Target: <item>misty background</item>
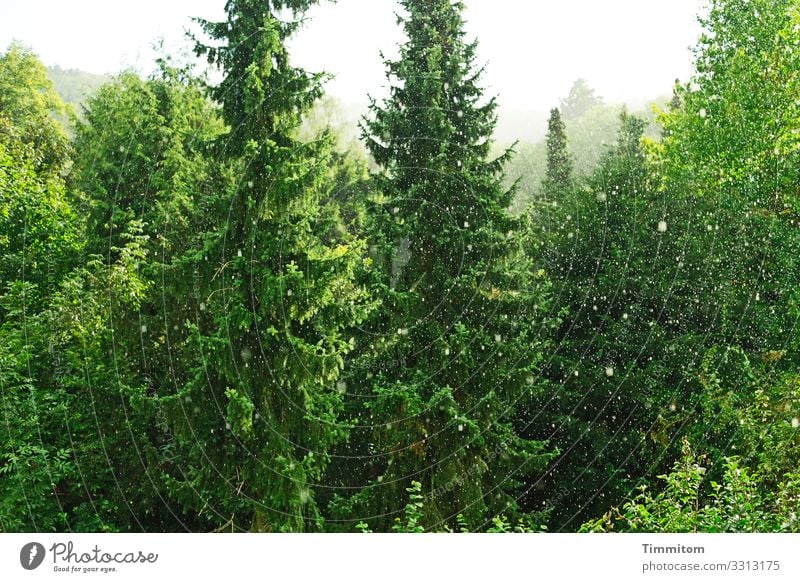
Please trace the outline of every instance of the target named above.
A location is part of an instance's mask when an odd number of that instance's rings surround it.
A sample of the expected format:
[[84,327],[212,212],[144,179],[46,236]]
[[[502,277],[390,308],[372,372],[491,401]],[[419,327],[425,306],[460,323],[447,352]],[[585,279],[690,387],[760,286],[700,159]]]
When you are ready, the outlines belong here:
[[[652,121],[657,107],[669,100],[675,79],[688,79],[693,61],[690,49],[701,31],[696,15],[703,12],[704,0],[614,0],[603,2],[568,0],[557,2],[506,0],[465,0],[467,28],[470,38],[480,38],[479,59],[486,67],[483,80],[487,95],[497,95],[500,116],[495,134],[497,151],[518,141],[516,157],[507,168],[509,182],[521,178],[521,189],[514,208],[524,208],[536,195],[545,167],[543,139],[550,108],[565,105],[572,91],[572,111],[563,111],[578,175],[590,172],[606,145],[616,139],[619,110],[623,106]],[[185,31],[198,31],[191,18],[223,19],[224,0],[143,0],[136,4],[86,0],[67,3],[55,0],[5,0],[0,7],[0,47],[17,39],[33,49],[48,66],[59,93],[79,111],[82,101],[111,76],[129,68],[146,75],[154,70],[156,58],[167,54],[189,62],[194,60]],[[327,96],[307,122],[309,134],[328,124],[340,135],[343,148],[358,149],[358,119],[366,112],[369,95],[380,99],[386,95],[383,58],[394,58],[402,36],[396,20],[396,4],[391,0],[339,0],[314,7],[290,48],[295,63],[307,70],[328,72],[332,77],[326,84]]]

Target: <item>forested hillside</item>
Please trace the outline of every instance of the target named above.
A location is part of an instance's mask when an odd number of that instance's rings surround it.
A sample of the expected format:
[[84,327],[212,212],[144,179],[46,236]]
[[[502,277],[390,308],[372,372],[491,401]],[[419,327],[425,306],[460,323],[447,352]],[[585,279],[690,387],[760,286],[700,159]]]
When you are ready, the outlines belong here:
[[80,113],[82,106],[100,87],[111,80],[108,76],[93,74],[74,69],[63,69],[58,66],[53,66],[46,69],[56,91],[64,101]]
[[646,114],[606,105],[583,80],[552,108],[542,145],[506,148],[496,141],[498,102],[484,88],[480,44],[466,34],[462,3],[449,0],[397,0],[404,42],[385,65],[389,89],[384,99],[371,99],[357,138],[329,120],[342,118],[324,88],[325,74],[296,67],[287,46],[316,0],[228,0],[224,22],[196,21],[194,65],[175,67],[165,58],[150,77],[126,71],[106,80],[47,70],[32,50],[15,42],[0,55],[0,532],[576,532],[799,532],[800,488],[800,0],[711,0],[694,54],[696,72]]

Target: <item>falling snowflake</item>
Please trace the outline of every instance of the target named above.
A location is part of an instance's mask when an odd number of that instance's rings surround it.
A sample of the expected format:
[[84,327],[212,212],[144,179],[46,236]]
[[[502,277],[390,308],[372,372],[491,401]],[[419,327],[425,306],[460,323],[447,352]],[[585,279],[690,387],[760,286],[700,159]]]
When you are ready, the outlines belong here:
[[605,369],[605,373],[607,377],[613,377],[614,373],[614,368],[612,367],[606,367]]
[[668,229],[668,227],[667,222],[663,220],[659,222],[658,227],[658,231],[661,233],[666,233]]

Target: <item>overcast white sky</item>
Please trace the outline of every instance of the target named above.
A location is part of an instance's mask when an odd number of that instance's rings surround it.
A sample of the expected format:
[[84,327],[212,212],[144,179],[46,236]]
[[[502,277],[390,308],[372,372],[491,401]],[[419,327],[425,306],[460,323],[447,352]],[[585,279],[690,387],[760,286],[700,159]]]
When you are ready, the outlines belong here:
[[[480,38],[480,60],[488,64],[485,83],[490,92],[499,95],[501,105],[509,109],[540,111],[556,104],[576,78],[583,77],[609,102],[625,101],[635,103],[668,93],[676,76],[685,79],[691,71],[690,48],[700,31],[695,19],[705,0],[465,0],[469,34]],[[152,42],[162,36],[170,47],[178,47],[191,16],[221,18],[225,0],[0,0],[0,48],[4,49],[15,38],[32,47],[47,64],[101,73],[112,73],[131,66],[147,72],[152,69]],[[385,78],[379,52],[392,53],[401,36],[394,17],[395,3],[391,0],[338,0],[337,4],[324,3],[310,13],[311,20],[293,43],[294,61],[312,70],[325,70],[337,76],[328,86],[328,92],[348,103],[363,102],[367,93],[379,94]]]

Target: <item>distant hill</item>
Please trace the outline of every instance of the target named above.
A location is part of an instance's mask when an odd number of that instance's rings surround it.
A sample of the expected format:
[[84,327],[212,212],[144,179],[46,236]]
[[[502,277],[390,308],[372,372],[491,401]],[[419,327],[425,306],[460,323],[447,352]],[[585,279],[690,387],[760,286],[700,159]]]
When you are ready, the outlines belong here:
[[77,113],[80,115],[82,111],[81,107],[86,100],[96,92],[99,87],[109,81],[111,77],[104,75],[98,75],[75,69],[63,69],[58,66],[47,67],[49,75],[54,84],[56,90],[64,101],[72,105]]

